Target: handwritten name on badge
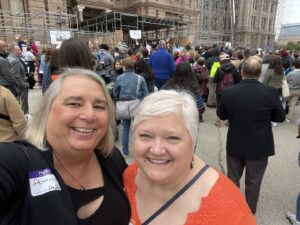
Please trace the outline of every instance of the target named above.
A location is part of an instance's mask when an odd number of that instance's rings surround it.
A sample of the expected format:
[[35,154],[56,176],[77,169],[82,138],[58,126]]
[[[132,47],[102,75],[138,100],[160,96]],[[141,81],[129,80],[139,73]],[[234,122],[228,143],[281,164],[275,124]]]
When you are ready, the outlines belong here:
[[46,193],[53,191],[61,191],[61,187],[60,187],[58,182],[51,169],[49,168],[45,168],[47,169],[33,171],[29,171],[29,179],[31,194],[33,197],[45,194]]

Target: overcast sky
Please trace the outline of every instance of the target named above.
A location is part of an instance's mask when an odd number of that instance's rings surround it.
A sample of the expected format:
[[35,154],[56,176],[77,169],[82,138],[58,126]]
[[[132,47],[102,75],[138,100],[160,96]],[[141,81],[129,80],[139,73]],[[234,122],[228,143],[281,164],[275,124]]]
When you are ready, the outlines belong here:
[[284,18],[285,23],[300,23],[300,0],[288,0],[288,6],[285,15],[285,20]]

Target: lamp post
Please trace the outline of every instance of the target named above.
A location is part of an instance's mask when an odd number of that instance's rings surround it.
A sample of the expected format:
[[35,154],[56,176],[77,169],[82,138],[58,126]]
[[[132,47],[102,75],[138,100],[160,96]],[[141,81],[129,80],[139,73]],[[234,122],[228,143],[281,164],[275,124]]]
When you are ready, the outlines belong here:
[[230,0],[231,16],[231,36],[232,48],[235,48],[236,46],[236,18],[235,13],[236,15],[235,8],[235,0]]

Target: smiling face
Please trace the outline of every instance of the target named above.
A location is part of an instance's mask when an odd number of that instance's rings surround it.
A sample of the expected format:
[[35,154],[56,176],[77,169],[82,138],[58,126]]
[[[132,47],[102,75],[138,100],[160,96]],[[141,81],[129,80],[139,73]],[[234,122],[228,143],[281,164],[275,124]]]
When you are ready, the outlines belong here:
[[177,116],[174,112],[166,116],[157,117],[141,122],[136,128],[134,132],[133,150],[135,159],[143,174],[152,182],[163,184],[169,184],[176,183],[181,179],[182,179],[189,173],[193,155],[192,141],[189,133],[182,118]]
[[106,133],[109,125],[108,106],[102,87],[95,81],[89,78],[71,76],[64,80],[60,90],[54,100],[50,109],[46,125],[46,138],[55,151],[70,151],[74,153],[76,152],[92,152],[102,139]]

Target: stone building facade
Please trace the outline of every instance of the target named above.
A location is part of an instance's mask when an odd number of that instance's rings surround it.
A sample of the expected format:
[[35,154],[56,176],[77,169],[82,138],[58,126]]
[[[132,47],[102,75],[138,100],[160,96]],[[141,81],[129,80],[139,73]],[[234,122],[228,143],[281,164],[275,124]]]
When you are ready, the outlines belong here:
[[[23,12],[31,14],[26,18],[27,22],[32,21],[43,12],[51,12],[58,14],[76,14],[78,20],[73,20],[60,24],[60,28],[68,28],[75,25],[93,18],[98,17],[112,11],[164,19],[180,21],[184,25],[153,31],[154,37],[148,30],[146,37],[152,38],[163,38],[168,36],[183,44],[190,42],[195,45],[203,44],[208,45],[215,43],[228,42],[232,42],[232,37],[235,37],[236,46],[247,47],[252,49],[261,48],[264,50],[271,50],[274,39],[274,29],[278,0],[193,0],[0,0],[0,10],[7,12]],[[43,19],[39,19],[40,27],[44,26],[42,31],[39,32],[35,30],[32,34],[28,33],[27,35],[41,36],[47,32],[56,21],[46,13]],[[236,23],[234,33],[232,29],[232,10],[231,5],[232,1],[235,1],[235,13]],[[15,25],[2,18],[0,13],[0,23],[13,26]],[[16,31],[9,33],[6,28],[6,36],[13,35]],[[21,23],[20,26],[25,23]]]

